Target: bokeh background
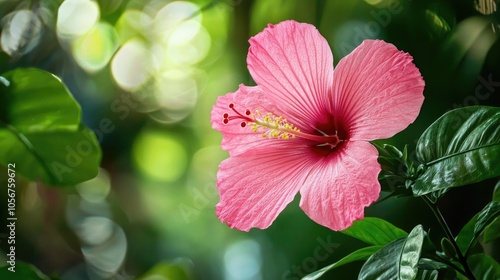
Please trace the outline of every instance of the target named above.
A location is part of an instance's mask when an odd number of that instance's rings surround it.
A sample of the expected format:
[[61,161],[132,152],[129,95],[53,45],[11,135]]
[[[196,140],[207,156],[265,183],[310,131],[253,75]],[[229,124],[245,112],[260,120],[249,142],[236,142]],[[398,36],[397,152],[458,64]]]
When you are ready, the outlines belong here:
[[[70,188],[54,188],[38,183],[22,182],[18,187],[17,259],[33,264],[46,274],[67,279],[297,279],[339,259],[364,244],[313,223],[298,207],[299,195],[267,230],[252,229],[249,233],[230,229],[216,218],[214,209],[218,196],[215,184],[218,164],[229,155],[220,149],[221,134],[211,129],[210,112],[217,97],[237,89],[239,83],[254,85],[246,67],[247,40],[269,24],[291,19],[314,24],[330,44],[336,63],[364,40],[370,38],[384,39],[412,55],[426,82],[425,102],[420,115],[414,124],[391,139],[381,141],[401,148],[407,143],[411,149],[424,129],[446,111],[459,107],[477,105],[500,105],[500,78],[499,13],[496,0],[420,0],[360,0],[356,1],[298,0],[208,0],[182,1],[150,0],[46,0],[20,1],[0,0],[1,32],[0,73],[18,67],[34,67],[46,70],[60,77],[81,105],[84,123],[94,130],[102,148],[103,156],[100,173],[96,178]],[[443,235],[431,214],[420,200],[409,198],[393,198],[368,208],[365,215],[383,218],[408,231],[419,223],[431,229],[431,238],[438,240]],[[490,200],[497,179],[450,191],[439,204],[454,233]],[[328,273],[324,279],[354,279],[363,263],[354,263]],[[0,249],[6,250],[7,229],[0,229]],[[6,192],[1,192],[0,199],[6,202]],[[493,243],[488,249],[498,256]]]

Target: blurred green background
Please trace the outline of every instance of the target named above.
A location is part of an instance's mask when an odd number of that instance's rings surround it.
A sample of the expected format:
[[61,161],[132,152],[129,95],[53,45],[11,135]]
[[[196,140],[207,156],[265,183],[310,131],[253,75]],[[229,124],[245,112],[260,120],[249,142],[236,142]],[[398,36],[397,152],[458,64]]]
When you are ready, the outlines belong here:
[[[315,224],[298,207],[299,195],[267,230],[254,229],[247,233],[229,229],[216,218],[214,209],[218,196],[215,184],[218,164],[229,155],[220,149],[221,134],[211,129],[210,112],[217,97],[236,90],[240,83],[254,84],[246,68],[247,40],[269,24],[291,19],[314,24],[331,45],[336,63],[365,39],[380,38],[411,54],[426,81],[425,102],[417,121],[392,139],[380,141],[402,148],[405,143],[413,148],[419,136],[438,116],[454,108],[476,105],[500,105],[500,58],[498,1],[379,0],[339,1],[260,0],[176,1],[154,0],[56,0],[20,1],[0,0],[1,30],[0,73],[19,67],[37,67],[59,76],[82,106],[83,122],[95,132],[103,151],[102,169],[96,178],[71,188],[57,189],[38,183],[18,183],[16,259],[33,264],[46,274],[68,279],[297,279],[337,260],[363,244]],[[488,202],[497,178],[472,186],[450,191],[439,203],[454,233]],[[365,215],[381,217],[408,231],[419,222],[431,230],[431,238],[438,238],[443,235],[423,202],[410,198],[393,199],[368,207]],[[328,273],[324,279],[354,279],[363,263],[354,263]],[[6,252],[6,229],[0,229],[0,248]],[[7,192],[1,192],[0,199],[6,201]],[[7,216],[2,208],[2,221]]]

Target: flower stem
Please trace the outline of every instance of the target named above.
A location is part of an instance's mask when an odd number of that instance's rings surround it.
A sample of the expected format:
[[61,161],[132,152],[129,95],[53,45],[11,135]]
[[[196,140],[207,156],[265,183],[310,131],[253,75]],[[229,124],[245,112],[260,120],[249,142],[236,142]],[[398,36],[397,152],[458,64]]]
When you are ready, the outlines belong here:
[[476,279],[471,270],[468,264],[466,259],[462,253],[458,245],[455,240],[455,238],[452,233],[444,218],[439,209],[425,194],[422,198],[432,211],[435,216],[443,229],[446,235],[451,242],[465,271],[467,277],[471,280],[476,280]]

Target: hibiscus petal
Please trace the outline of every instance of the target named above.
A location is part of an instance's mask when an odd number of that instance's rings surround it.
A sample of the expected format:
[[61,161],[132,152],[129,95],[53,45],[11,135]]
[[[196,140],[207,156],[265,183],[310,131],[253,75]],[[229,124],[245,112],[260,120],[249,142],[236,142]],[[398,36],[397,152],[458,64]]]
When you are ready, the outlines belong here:
[[[216,213],[221,221],[227,223],[230,227],[245,231],[255,227],[263,229],[269,227],[278,215],[293,199],[302,185],[309,169],[312,164],[304,159],[304,150],[309,148],[300,145],[301,139],[291,139],[289,140],[281,140],[273,144],[262,147],[225,160],[220,164],[217,176],[217,186],[220,196],[220,201],[216,207]],[[289,141],[295,141],[291,149]]]
[[380,191],[380,185],[377,178],[381,168],[377,161],[378,152],[371,144],[361,141],[349,141],[337,152],[321,160],[312,168],[305,185],[300,189],[301,197],[300,206],[311,219],[320,224],[336,231],[342,230],[350,226],[354,220],[362,219],[364,215],[364,208],[378,199]]
[[237,91],[218,98],[216,104],[212,109],[211,116],[212,127],[222,133],[223,137],[221,147],[233,156],[262,145],[262,142],[277,141],[281,141],[278,139],[268,139],[264,137],[259,133],[252,132],[250,126],[242,127],[241,124],[242,120],[232,120],[225,124],[223,122],[223,116],[226,112],[230,115],[236,115],[236,113],[229,108],[229,104],[234,104],[234,109],[243,114],[248,108],[253,114],[257,109],[264,113],[271,112],[277,115],[281,114],[276,107],[267,101],[266,97],[258,87],[250,87],[241,85]]
[[286,113],[286,118],[297,126],[304,128],[314,124],[319,117],[329,110],[329,106],[333,77],[333,57],[327,42],[313,25],[291,21],[285,21],[275,25],[270,25],[261,32],[249,40],[250,45],[247,62],[250,73],[255,81],[267,95],[268,99]]
[[342,120],[352,140],[372,140],[390,137],[404,129],[415,120],[418,115],[424,99],[423,93],[424,81],[418,69],[413,63],[410,55],[399,50],[393,45],[380,40],[366,40],[350,54],[339,61],[334,74],[334,106],[333,110],[338,119]]

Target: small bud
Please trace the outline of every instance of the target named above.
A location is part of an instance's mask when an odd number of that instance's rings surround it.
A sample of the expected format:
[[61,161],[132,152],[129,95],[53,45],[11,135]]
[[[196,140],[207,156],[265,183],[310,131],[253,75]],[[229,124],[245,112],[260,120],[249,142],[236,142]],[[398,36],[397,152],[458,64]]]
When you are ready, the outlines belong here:
[[403,153],[400,150],[393,146],[392,145],[384,144],[383,147],[391,156],[397,159],[401,159],[403,157]]
[[443,251],[445,255],[451,259],[456,259],[457,253],[456,255],[456,251],[453,245],[450,240],[446,238],[442,238],[441,241],[441,246]]

